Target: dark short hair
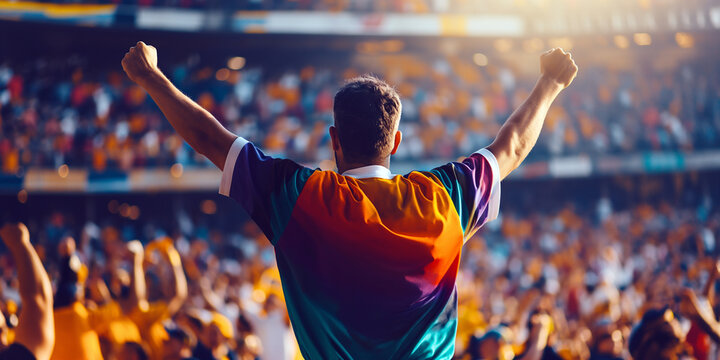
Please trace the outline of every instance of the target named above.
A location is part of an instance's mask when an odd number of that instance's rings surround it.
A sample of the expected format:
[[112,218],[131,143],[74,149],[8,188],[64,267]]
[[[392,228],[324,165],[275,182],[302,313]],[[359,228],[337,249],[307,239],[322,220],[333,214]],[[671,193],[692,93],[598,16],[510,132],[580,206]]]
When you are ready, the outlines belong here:
[[122,345],[125,347],[128,347],[130,351],[134,352],[139,360],[148,360],[149,358],[148,353],[146,349],[142,344],[135,342],[126,342]]
[[334,117],[340,144],[346,160],[356,162],[367,162],[389,156],[393,146],[394,130],[400,117],[401,109],[400,97],[394,88],[376,77],[368,75],[350,79],[336,94],[334,100]]
[[638,360],[672,359],[679,346],[681,345],[681,341],[675,333],[670,323],[666,318],[670,308],[666,307],[665,308],[648,310],[643,316],[640,322],[632,331],[629,340],[628,349],[633,359]]
[[166,329],[167,334],[169,339],[175,339],[179,341],[184,345],[189,347],[193,347],[194,340],[186,331],[181,328],[173,328],[169,329]]

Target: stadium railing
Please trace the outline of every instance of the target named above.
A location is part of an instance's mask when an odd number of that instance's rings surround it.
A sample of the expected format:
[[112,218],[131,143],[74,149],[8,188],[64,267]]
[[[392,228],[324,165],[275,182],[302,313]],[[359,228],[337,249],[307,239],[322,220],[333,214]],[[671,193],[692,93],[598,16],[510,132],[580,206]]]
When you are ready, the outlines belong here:
[[[33,192],[50,193],[118,193],[141,192],[194,191],[212,191],[218,188],[221,172],[214,168],[189,168],[180,170],[176,167],[172,169],[140,169],[123,172],[117,171],[98,173],[83,168],[71,168],[65,171],[31,168],[24,173],[16,175],[0,174],[0,193],[15,193],[23,189]],[[609,156],[595,157],[581,156],[559,157],[548,161],[526,163],[510,176],[510,180],[517,179],[549,179],[572,178],[613,175],[651,174],[711,170],[720,169],[720,150],[689,153],[674,152],[640,153],[624,156]],[[403,174],[415,170],[429,169],[441,164],[437,161],[424,162],[393,162],[392,169],[394,173]],[[317,167],[321,164],[304,164],[312,168]]]

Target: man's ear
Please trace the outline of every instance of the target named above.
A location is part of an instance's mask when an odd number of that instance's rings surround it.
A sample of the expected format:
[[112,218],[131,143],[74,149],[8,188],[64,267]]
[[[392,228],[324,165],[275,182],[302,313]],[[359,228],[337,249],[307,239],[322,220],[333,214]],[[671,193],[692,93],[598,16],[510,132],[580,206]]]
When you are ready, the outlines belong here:
[[340,145],[340,144],[336,126],[330,126],[329,129],[329,134],[331,138],[331,140],[333,151],[337,152],[341,150]]
[[391,155],[394,155],[397,151],[402,140],[402,134],[400,130],[398,130],[395,134],[394,140],[394,144],[393,148],[391,152]]

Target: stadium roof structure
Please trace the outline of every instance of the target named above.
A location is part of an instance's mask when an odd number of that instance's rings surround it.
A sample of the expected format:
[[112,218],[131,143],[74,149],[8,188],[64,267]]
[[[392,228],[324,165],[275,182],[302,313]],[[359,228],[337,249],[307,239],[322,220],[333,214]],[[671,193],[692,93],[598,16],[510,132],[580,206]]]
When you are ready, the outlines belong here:
[[694,5],[658,6],[647,9],[637,8],[567,9],[563,11],[530,12],[490,10],[486,13],[374,13],[307,11],[229,11],[218,9],[199,10],[193,9],[141,7],[122,5],[61,4],[28,2],[0,1],[0,19],[20,21],[34,21],[105,27],[116,26],[146,29],[193,32],[218,31],[246,33],[328,35],[389,36],[525,37],[530,36],[571,36],[597,34],[618,34],[638,32],[662,33],[667,32],[716,30],[720,28],[720,6],[705,3]]

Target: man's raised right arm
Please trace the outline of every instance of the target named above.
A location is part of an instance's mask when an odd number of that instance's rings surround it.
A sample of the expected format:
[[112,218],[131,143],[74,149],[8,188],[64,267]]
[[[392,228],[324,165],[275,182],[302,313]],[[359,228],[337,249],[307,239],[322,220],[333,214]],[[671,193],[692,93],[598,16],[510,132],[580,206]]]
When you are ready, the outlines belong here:
[[157,49],[142,42],[138,42],[135,46],[131,48],[122,60],[122,66],[129,78],[145,89],[159,107],[172,126],[185,141],[196,151],[205,156],[219,168],[223,170],[228,152],[233,142],[237,137],[225,128],[207,111],[176,88],[159,69],[157,65]]
[[487,147],[497,160],[501,179],[506,177],[522,163],[534,146],[540,134],[548,111],[552,103],[562,90],[568,86],[574,79],[578,70],[571,55],[558,48],[546,52],[541,57],[541,76],[530,95],[503,125],[493,143]]

